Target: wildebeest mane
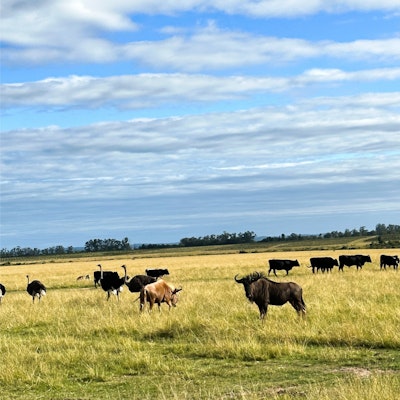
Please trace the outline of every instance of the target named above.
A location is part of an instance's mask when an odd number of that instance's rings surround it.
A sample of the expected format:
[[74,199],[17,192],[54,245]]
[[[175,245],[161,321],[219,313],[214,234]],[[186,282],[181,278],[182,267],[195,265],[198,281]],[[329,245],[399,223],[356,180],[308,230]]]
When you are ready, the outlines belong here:
[[246,281],[247,282],[252,283],[262,278],[264,279],[268,279],[265,275],[265,274],[261,272],[256,271],[246,275],[239,279],[236,279],[237,277],[237,275],[236,275],[235,280],[242,282]]

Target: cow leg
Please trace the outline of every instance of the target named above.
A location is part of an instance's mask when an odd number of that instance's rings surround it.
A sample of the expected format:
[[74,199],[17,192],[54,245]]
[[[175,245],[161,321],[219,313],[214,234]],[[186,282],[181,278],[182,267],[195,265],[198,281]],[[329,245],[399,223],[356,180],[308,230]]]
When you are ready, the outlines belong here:
[[155,302],[151,299],[150,298],[149,305],[149,311],[151,311],[153,307],[154,303]]
[[275,268],[273,271],[275,276],[277,277],[276,270]]

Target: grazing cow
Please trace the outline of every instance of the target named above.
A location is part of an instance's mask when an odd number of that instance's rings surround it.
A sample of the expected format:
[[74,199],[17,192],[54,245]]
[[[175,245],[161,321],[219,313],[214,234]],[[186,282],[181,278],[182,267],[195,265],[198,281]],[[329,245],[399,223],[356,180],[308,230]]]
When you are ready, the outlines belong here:
[[338,266],[339,265],[337,259],[336,259],[329,257],[315,257],[310,259],[311,266],[308,268],[312,268],[312,273],[318,272],[320,270],[323,272],[328,271],[326,272],[331,272],[334,266]]
[[168,269],[146,269],[145,271],[147,275],[152,277],[157,278],[161,277],[165,275],[169,275],[169,273]]
[[259,309],[260,313],[260,319],[263,321],[267,313],[268,307],[270,305],[282,306],[287,302],[289,302],[297,312],[299,316],[305,316],[306,312],[306,307],[302,295],[302,288],[297,284],[293,282],[278,283],[270,280],[262,274],[258,272],[254,272],[238,280],[237,275],[234,278],[237,283],[242,283],[244,287],[246,296],[250,302],[255,302]]
[[126,282],[126,286],[127,285],[130,292],[140,292],[142,288],[148,284],[156,282],[157,279],[153,277],[146,275],[135,275],[130,281]]
[[399,263],[400,261],[398,256],[397,255],[393,256],[387,255],[381,255],[380,258],[380,269],[384,268],[386,271],[386,266],[393,266],[394,270],[398,270]]
[[178,299],[178,292],[182,290],[182,288],[176,288],[161,279],[153,283],[147,285],[142,288],[140,292],[140,311],[143,311],[147,300],[149,304],[149,310],[151,311],[155,303],[157,303],[159,311],[161,311],[161,303],[166,301],[170,310],[171,306],[176,307]]
[[339,258],[339,271],[343,271],[344,264],[345,265],[349,267],[353,265],[357,265],[357,270],[362,269],[363,265],[367,262],[371,262],[371,259],[369,255],[340,255]]
[[277,277],[276,270],[286,270],[286,275],[288,275],[288,273],[292,268],[297,266],[297,267],[301,266],[297,260],[287,260],[271,259],[273,260],[269,260],[269,264],[270,270],[269,268],[268,275],[269,275],[271,271],[273,271],[275,275]]

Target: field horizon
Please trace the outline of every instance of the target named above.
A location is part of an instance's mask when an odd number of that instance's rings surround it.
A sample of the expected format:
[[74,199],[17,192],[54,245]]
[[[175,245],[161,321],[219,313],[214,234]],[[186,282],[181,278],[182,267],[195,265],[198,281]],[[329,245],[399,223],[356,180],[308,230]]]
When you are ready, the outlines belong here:
[[[224,254],[158,255],[139,257],[132,255],[109,255],[6,265],[0,266],[0,280],[8,289],[0,309],[0,348],[3,356],[0,382],[5,399],[81,399],[114,398],[149,399],[153,397],[183,399],[365,399],[378,398],[386,400],[395,399],[400,391],[399,274],[391,268],[382,272],[379,267],[379,254],[400,254],[400,249],[353,249],[349,250],[324,250],[257,252],[240,252]],[[136,295],[125,287],[119,302],[114,296],[108,301],[102,288],[94,289],[93,281],[75,280],[80,275],[92,274],[99,262],[105,268],[122,272],[121,264],[126,264],[129,275],[143,274],[146,268],[168,268],[171,274],[164,279],[183,288],[177,307],[170,310],[164,303],[161,311],[140,313]],[[270,306],[264,325],[260,322],[258,308],[246,300],[242,285],[235,283],[234,276],[255,271],[268,272],[267,260],[271,258],[299,259],[301,267],[293,268],[288,277],[281,271],[269,278],[280,282],[294,281],[302,286],[307,309],[307,319],[301,322],[290,304],[279,307]],[[373,261],[359,271],[352,267],[339,272],[313,274],[308,267],[310,257],[368,253]],[[26,290],[26,277],[27,273],[46,284],[48,295],[34,305]]]

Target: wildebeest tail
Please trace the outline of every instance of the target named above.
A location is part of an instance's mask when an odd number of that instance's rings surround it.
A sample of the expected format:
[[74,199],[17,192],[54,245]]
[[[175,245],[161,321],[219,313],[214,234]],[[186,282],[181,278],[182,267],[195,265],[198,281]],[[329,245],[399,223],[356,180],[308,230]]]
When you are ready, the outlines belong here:
[[300,300],[301,300],[301,304],[303,313],[306,313],[306,305],[304,301],[302,294]]

